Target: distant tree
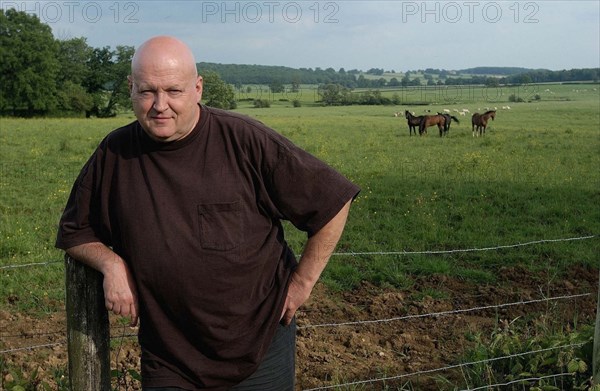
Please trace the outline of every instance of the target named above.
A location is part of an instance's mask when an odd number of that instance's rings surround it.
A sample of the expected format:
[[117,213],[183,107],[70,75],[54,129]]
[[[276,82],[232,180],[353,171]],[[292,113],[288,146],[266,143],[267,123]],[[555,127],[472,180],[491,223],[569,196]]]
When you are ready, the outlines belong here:
[[91,95],[92,99],[92,107],[86,113],[86,117],[96,116],[103,117],[108,115],[104,109],[107,100],[106,93],[111,80],[110,69],[112,65],[113,53],[110,47],[106,46],[102,48],[94,48],[86,64],[88,69],[88,73],[83,83],[83,87],[85,88],[87,93]]
[[532,82],[532,80],[531,76],[527,74],[522,74],[524,75],[520,75],[520,76],[518,79],[519,84],[528,84]]
[[4,10],[0,8],[0,111],[7,114],[29,116],[46,114],[56,107],[56,100],[57,94],[56,81],[59,65],[57,58],[58,46],[52,34],[50,27],[40,22],[37,16],[11,9]]
[[401,85],[400,81],[395,77],[392,77],[388,83],[388,86],[392,87],[396,87]]
[[347,89],[339,84],[330,83],[325,85],[320,85],[318,89],[318,93],[323,104],[328,106],[332,105],[336,105],[344,103],[344,100]]
[[365,73],[373,75],[377,75],[379,76],[384,74],[384,69],[375,68],[371,68]]
[[360,75],[359,76],[356,85],[360,88],[365,88],[369,86],[369,80],[367,80],[362,74]]
[[77,84],[83,84],[84,81],[89,73],[89,70],[86,63],[90,57],[93,50],[87,43],[86,38],[81,37],[67,40],[58,40],[58,52],[59,72],[57,76],[57,80],[59,83],[63,83],[67,81]]
[[206,71],[203,76],[203,95],[202,100],[206,105],[224,109],[232,109],[236,108],[235,96],[233,87],[229,84],[225,83],[216,72]]
[[86,114],[86,116],[110,117],[115,115],[119,108],[129,105],[129,98],[127,76],[130,72],[132,56],[133,58],[134,48],[129,46],[118,46],[114,52],[107,45],[106,47],[93,49],[87,63],[88,69],[88,73],[83,85],[88,93],[92,96],[93,103],[91,108]]
[[108,87],[109,97],[106,107],[103,109],[107,116],[112,116],[118,111],[130,106],[130,98],[129,87],[127,77],[131,72],[131,63],[135,50],[133,46],[117,46],[113,59],[114,59],[110,70],[111,80]]
[[83,87],[79,84],[74,83],[70,81],[64,81],[61,85],[57,93],[57,108],[60,113],[68,113],[79,114],[88,112],[93,106],[93,99],[91,95],[87,93]]
[[290,92],[295,93],[296,93],[300,91],[300,85],[298,81],[294,81],[291,83],[291,87]]
[[379,90],[370,90],[362,93],[359,98],[359,103],[366,105],[373,105],[390,104],[392,100],[388,98],[384,98]]
[[511,102],[524,102],[524,99],[521,97],[520,97],[515,94],[511,94],[508,99],[510,103]]
[[62,112],[84,113],[90,111],[93,105],[93,101],[92,97],[82,85],[88,76],[89,70],[86,64],[91,55],[93,49],[88,45],[85,38],[74,38],[74,39],[58,41],[59,50],[57,56],[58,57],[59,69],[56,81],[58,92],[57,101],[58,109]]
[[270,101],[266,99],[255,99],[253,102],[254,109],[255,108],[269,108],[270,106]]
[[492,77],[488,77],[486,80],[485,85],[488,87],[498,87],[500,84],[500,82],[498,78]]
[[269,88],[272,94],[273,93],[280,93],[284,92],[285,88],[283,82],[282,84],[281,80],[274,80],[269,84]]

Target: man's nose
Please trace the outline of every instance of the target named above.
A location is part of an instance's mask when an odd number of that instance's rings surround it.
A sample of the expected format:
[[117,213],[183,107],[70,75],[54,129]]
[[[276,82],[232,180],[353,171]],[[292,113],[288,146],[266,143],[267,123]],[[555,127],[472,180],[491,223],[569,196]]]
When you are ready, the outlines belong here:
[[155,111],[160,112],[161,112],[165,111],[168,107],[167,98],[165,93],[161,92],[158,92],[155,94],[153,107]]

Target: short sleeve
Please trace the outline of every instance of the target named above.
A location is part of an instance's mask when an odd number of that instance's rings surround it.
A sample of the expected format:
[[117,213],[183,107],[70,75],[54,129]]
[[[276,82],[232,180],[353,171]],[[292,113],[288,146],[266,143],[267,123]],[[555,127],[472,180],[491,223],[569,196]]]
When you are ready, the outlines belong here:
[[310,237],[317,232],[333,218],[347,202],[355,198],[360,191],[359,187],[347,179],[340,173],[324,162],[314,156],[290,143],[281,145],[276,164],[270,177],[276,204],[283,215],[300,230],[306,231]]
[[73,186],[67,203],[60,220],[58,230],[55,246],[60,249],[64,250],[81,244],[93,242],[103,242],[108,245],[110,245],[106,236],[101,234],[101,228],[97,221],[97,217],[99,212],[96,203],[96,183],[100,166],[99,162],[101,153],[98,149],[83,167]]

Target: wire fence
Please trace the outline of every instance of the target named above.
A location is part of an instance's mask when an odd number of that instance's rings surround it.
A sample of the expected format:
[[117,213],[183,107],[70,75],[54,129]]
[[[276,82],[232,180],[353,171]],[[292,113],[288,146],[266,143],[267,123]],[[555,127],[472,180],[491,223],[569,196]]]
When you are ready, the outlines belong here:
[[[349,387],[368,384],[372,383],[403,379],[409,377],[436,373],[469,366],[488,363],[536,354],[546,352],[582,346],[584,344],[570,344],[544,349],[540,349],[528,352],[503,356],[490,359],[476,361],[463,363],[437,368],[412,372],[407,374],[403,374],[395,376],[377,378],[327,386],[305,389],[302,391],[309,391],[324,390],[345,387]],[[485,389],[492,387],[507,385],[508,383],[488,385],[480,388],[468,388],[468,390]],[[527,379],[521,379],[516,382],[541,380],[544,377],[532,377]],[[558,376],[569,375],[573,375],[569,373],[563,373]],[[558,375],[552,375],[553,378]]]
[[[524,306],[540,303],[546,303],[579,299],[597,295],[596,291],[583,293],[546,297],[475,307],[393,317],[379,319],[347,321],[327,323],[299,325],[298,330],[309,329],[371,325],[430,317],[435,318],[463,314],[469,312],[477,312],[502,309],[507,307]],[[302,391],[311,391],[335,389],[354,389],[359,386],[396,380],[401,380],[416,376],[428,375],[467,367],[475,365],[488,364],[494,361],[509,360],[518,357],[552,351],[570,349],[579,347],[583,344],[567,344],[564,345],[494,358],[462,363],[435,368],[394,375],[305,389]],[[396,256],[420,254],[429,254],[433,255],[466,252],[479,252],[521,247],[549,243],[578,241],[594,239],[596,235],[587,236],[539,240],[507,245],[501,245],[475,248],[444,250],[416,251],[357,252],[334,253],[333,256]],[[47,331],[43,333],[36,333],[27,337],[60,335],[59,341],[48,343],[43,343],[0,350],[0,356],[26,351],[52,348],[66,344],[66,330],[59,331]],[[471,391],[486,389],[495,389],[512,385],[573,376],[573,373],[560,373],[551,375],[518,379],[513,381],[495,384],[490,384],[480,387],[464,389]],[[31,267],[42,267],[62,263],[62,261],[49,261],[45,262],[22,264],[1,265],[0,270],[19,269]],[[22,337],[22,333],[12,334],[6,334],[0,333],[0,341]],[[122,334],[111,338],[122,340],[129,337],[137,337],[136,333]]]
[[[548,243],[567,242],[587,240],[596,238],[596,235],[589,235],[585,236],[554,239],[545,239],[508,245],[500,245],[461,249],[439,250],[407,251],[389,251],[367,252],[334,252],[331,256],[371,256],[380,255],[385,256],[396,255],[400,256],[405,255],[435,255],[459,253],[493,251],[497,250],[522,247]],[[0,270],[13,269],[40,266],[46,266],[64,262],[59,260],[52,260],[43,262],[20,264],[13,264],[0,266]]]

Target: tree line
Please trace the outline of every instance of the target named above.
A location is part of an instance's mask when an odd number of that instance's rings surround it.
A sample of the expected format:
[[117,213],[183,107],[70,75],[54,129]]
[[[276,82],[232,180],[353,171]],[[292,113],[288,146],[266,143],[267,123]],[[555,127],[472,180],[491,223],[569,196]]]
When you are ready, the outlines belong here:
[[[41,22],[37,16],[12,9],[0,10],[0,115],[20,116],[25,117],[51,115],[110,117],[116,115],[119,111],[130,108],[129,91],[127,79],[134,50],[132,46],[118,46],[114,49],[108,46],[100,48],[91,47],[84,37],[62,40],[55,39],[49,26]],[[225,83],[215,73],[209,72],[204,75],[205,82],[204,101],[214,107],[233,108],[235,103],[233,87]]]
[[476,85],[497,86],[503,84],[520,84],[550,82],[599,81],[600,77],[600,68],[589,68],[554,71],[543,69],[533,69],[509,67],[481,67],[455,71],[442,70],[429,68],[422,70],[404,72],[399,80],[397,77],[385,78],[383,69],[372,68],[365,72],[354,69],[347,72],[343,67],[337,71],[332,68],[323,69],[319,68],[296,68],[278,66],[225,64],[201,62],[197,66],[202,70],[210,70],[218,73],[223,80],[239,88],[242,84],[259,84],[263,85],[280,84],[289,85],[304,84],[311,85],[336,84],[349,89],[364,88],[401,87],[430,85]]
[[0,86],[0,113],[4,115],[27,116],[46,115],[52,113],[62,114],[81,113],[103,117],[113,115],[121,105],[125,104],[128,97],[127,76],[134,49],[128,46],[119,46],[114,50],[109,47],[95,48],[88,45],[85,38],[77,38],[66,40],[55,39],[49,26],[41,22],[37,16],[11,9],[4,10],[0,9]]
[[[129,46],[93,48],[84,37],[62,40],[55,39],[49,26],[41,22],[37,16],[12,9],[0,10],[0,115],[25,116],[54,115],[81,115],[103,117],[114,116],[119,111],[130,107],[127,80],[134,48]],[[432,69],[405,72],[400,79],[383,77],[385,70],[373,67],[366,72],[357,70],[309,68],[294,68],[279,66],[225,64],[201,62],[196,65],[205,82],[203,100],[206,104],[227,109],[235,108],[234,87],[240,91],[245,85],[268,85],[272,92],[280,92],[287,86],[297,90],[301,84],[319,86],[320,95],[325,104],[333,95],[364,104],[389,103],[374,91],[369,91],[360,95],[359,101],[350,92],[355,89],[377,90],[386,87],[402,87],[426,85],[479,85],[496,86],[502,84],[521,84],[547,82],[599,81],[599,68],[562,70],[558,71],[494,67],[470,69],[471,74],[468,78],[446,70]],[[501,77],[478,73],[490,72]]]

